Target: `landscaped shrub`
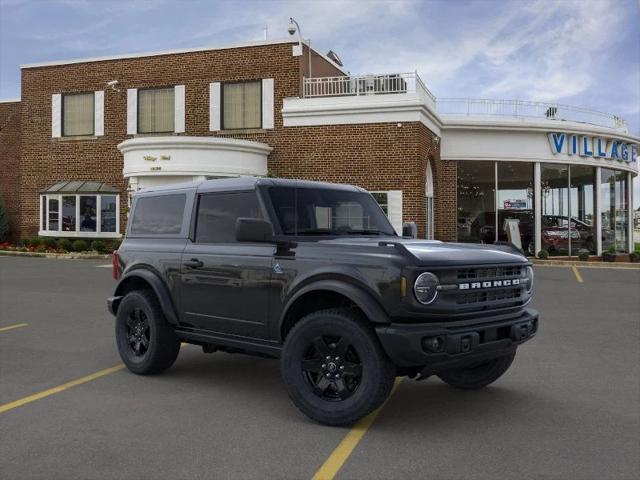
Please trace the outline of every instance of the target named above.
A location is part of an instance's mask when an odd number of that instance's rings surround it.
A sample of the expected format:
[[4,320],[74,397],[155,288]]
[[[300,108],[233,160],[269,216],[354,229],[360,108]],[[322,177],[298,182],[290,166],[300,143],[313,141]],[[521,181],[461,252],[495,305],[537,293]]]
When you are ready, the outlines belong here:
[[4,242],[8,239],[9,231],[9,226],[8,217],[4,207],[3,201],[0,195],[0,243]]
[[89,246],[87,241],[82,239],[79,239],[72,242],[72,250],[75,252],[82,252],[88,250]]
[[111,252],[118,249],[123,240],[119,239],[114,239],[112,240],[111,240],[109,245],[108,247],[108,251]]
[[578,257],[580,261],[588,261],[589,259],[590,254],[588,250],[582,249],[578,251]]
[[91,242],[91,249],[96,251],[100,253],[104,253],[106,250],[106,245],[104,241],[100,240],[95,240]]
[[63,250],[68,252],[72,250],[72,241],[66,238],[61,238],[58,243],[58,247]]
[[539,259],[548,259],[549,255],[549,253],[547,250],[543,249],[539,251],[537,255]]
[[35,239],[32,239],[28,237],[27,237],[23,239],[22,238],[21,245],[24,247],[29,247],[35,244],[33,243]]
[[38,239],[38,243],[45,246],[46,248],[51,249],[55,249],[57,246],[57,241],[55,238],[49,237],[39,237]]

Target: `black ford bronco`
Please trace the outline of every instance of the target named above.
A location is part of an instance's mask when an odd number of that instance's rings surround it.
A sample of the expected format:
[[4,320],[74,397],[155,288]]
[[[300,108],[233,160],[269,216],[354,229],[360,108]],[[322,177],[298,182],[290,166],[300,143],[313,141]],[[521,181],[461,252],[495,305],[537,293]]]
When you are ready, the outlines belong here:
[[249,353],[280,359],[283,380],[295,405],[310,418],[329,425],[349,425],[376,409],[390,393],[396,375],[422,379],[435,375],[455,388],[474,389],[484,387],[504,374],[513,360],[518,346],[536,334],[538,313],[528,308],[533,289],[533,269],[524,256],[508,246],[466,245],[399,237],[375,199],[364,190],[351,186],[303,181],[243,177],[143,190],[135,195],[125,240],[113,257],[114,276],[119,282],[107,305],[116,318],[116,343],[125,365],[136,374],[153,374],[169,368],[177,358],[181,341],[200,346],[206,352],[220,351]]

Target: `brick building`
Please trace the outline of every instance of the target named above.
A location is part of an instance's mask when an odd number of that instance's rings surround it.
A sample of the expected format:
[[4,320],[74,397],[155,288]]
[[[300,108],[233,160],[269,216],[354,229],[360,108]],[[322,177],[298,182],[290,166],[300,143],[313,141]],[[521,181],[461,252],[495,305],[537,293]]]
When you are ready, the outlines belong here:
[[[637,138],[628,134],[621,119],[603,114],[586,120],[570,116],[583,110],[523,102],[513,113],[503,101],[497,118],[495,105],[469,100],[437,100],[415,73],[351,76],[333,60],[303,46],[301,56],[298,41],[287,40],[221,47],[23,65],[20,102],[0,102],[0,186],[15,238],[38,235],[61,237],[118,237],[124,232],[128,199],[137,189],[155,185],[237,175],[269,175],[356,184],[374,193],[398,231],[406,221],[415,221],[421,238],[484,242],[504,239],[503,220],[514,218],[520,222],[523,245],[531,249],[552,246],[569,254],[576,225],[562,225],[562,218],[576,217],[592,231],[593,243],[585,246],[598,254],[612,235],[618,250],[625,251],[630,243],[631,177],[637,173]],[[563,241],[551,244],[545,234],[545,224],[554,218]],[[568,150],[573,139],[588,138],[590,149]],[[563,183],[572,164],[580,184]],[[603,170],[612,190],[600,195]],[[602,203],[606,194],[613,198],[613,206]],[[616,219],[621,216],[628,221],[618,229]],[[557,142],[564,142],[554,151],[550,133]],[[524,104],[532,111],[523,116]]]

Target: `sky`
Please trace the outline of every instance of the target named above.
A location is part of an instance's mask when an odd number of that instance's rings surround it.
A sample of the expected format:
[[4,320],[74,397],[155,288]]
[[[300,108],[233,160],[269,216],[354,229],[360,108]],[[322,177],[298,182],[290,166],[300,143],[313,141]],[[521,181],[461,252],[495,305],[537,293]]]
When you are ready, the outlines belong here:
[[[266,0],[0,0],[0,99],[20,97],[20,64],[64,59],[204,46],[263,40],[266,26],[270,40],[287,37],[288,17],[293,16],[300,25],[303,37],[311,39],[312,46],[321,52],[336,50],[350,73],[418,72],[429,89],[438,97],[466,97],[549,101],[585,107],[618,115],[626,119],[631,133],[640,135],[640,0],[379,0],[270,1]],[[636,181],[636,203],[640,201],[640,182]]]

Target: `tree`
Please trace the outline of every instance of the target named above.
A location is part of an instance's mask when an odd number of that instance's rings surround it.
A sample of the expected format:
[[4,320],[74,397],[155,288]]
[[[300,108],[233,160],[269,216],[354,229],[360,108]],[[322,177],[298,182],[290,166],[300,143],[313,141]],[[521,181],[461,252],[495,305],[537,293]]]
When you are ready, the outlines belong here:
[[9,231],[9,222],[7,214],[5,210],[3,200],[0,194],[0,242],[8,241]]

